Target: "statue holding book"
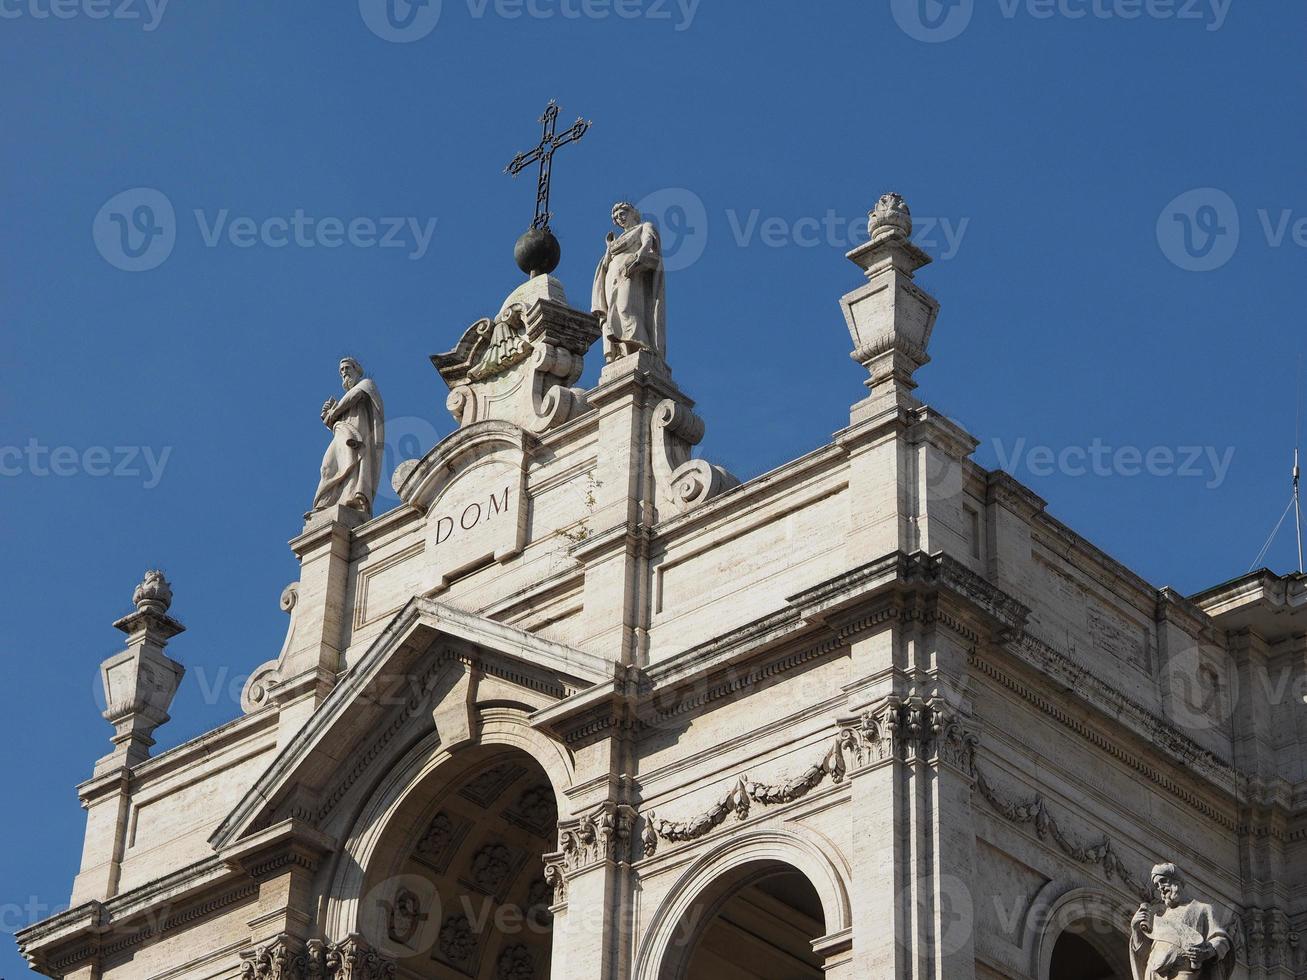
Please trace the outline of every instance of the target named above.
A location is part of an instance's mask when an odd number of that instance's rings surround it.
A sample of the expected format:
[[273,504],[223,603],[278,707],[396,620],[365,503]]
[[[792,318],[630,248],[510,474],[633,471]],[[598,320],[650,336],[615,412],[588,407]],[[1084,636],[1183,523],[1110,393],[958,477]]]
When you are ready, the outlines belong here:
[[1230,933],[1219,923],[1214,907],[1198,901],[1184,899],[1184,876],[1174,864],[1167,863],[1154,866],[1150,875],[1159,901],[1141,905],[1131,922],[1130,943],[1131,961],[1134,980],[1228,980],[1235,962]]

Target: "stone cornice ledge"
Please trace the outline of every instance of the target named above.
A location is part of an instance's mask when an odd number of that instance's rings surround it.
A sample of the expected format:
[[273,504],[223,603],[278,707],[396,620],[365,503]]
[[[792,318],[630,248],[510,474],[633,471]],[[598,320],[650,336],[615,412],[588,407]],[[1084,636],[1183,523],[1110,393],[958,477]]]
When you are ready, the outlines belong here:
[[889,604],[896,593],[943,590],[958,597],[988,620],[995,633],[1021,629],[1029,614],[1028,608],[955,560],[943,554],[893,552],[789,597],[785,608],[648,667],[641,690],[642,700],[647,700],[657,692],[676,685],[699,682],[707,676],[814,634],[807,644],[789,657],[796,664],[842,647],[849,639],[895,615]]
[[[1126,730],[1155,747],[1186,771],[1221,789],[1233,799],[1239,798],[1245,782],[1240,773],[1171,724],[1054,648],[1024,631],[1015,631],[998,647],[1020,664],[1056,684],[1060,695],[1071,698],[1091,708],[1103,719]],[[1002,669],[978,649],[972,653],[972,662],[983,672],[1011,689],[1016,684],[1018,694],[1055,717],[1073,729],[1084,724],[1057,710],[1057,705],[1015,679],[1003,674]],[[1131,758],[1126,746],[1113,746],[1112,754]],[[1097,743],[1105,738],[1099,735],[1091,740]]]
[[664,661],[646,668],[642,696],[647,697],[664,688],[693,681],[709,673],[757,656],[795,638],[818,629],[825,633],[827,642],[817,645],[822,649],[835,646],[827,620],[903,580],[909,557],[896,551],[788,598],[785,608],[677,654]]
[[[92,900],[18,931],[15,936],[20,951],[33,966],[58,973],[60,966],[92,958],[108,948],[119,946],[129,941],[143,941],[150,935],[187,920],[190,909],[200,898],[202,893],[212,893],[222,884],[241,886],[252,894],[258,888],[244,873],[234,871],[216,855],[104,901]],[[160,908],[168,914],[160,917]],[[192,897],[196,902],[185,902]]]

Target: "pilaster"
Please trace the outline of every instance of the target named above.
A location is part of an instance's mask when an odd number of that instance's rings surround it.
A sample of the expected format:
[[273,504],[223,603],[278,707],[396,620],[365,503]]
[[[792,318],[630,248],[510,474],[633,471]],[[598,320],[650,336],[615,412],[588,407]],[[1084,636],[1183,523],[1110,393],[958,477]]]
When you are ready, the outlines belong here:
[[301,566],[294,612],[296,626],[276,670],[277,679],[269,694],[280,707],[279,748],[284,746],[333,687],[338,673],[343,669],[349,564],[354,530],[366,520],[366,515],[354,508],[338,505],[308,515],[303,532],[289,543]]

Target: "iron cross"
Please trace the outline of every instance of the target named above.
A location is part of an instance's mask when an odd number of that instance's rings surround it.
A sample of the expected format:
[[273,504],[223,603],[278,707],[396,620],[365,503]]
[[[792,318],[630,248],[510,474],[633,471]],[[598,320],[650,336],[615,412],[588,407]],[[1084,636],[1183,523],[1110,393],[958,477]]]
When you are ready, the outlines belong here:
[[540,144],[532,150],[518,154],[504,170],[515,177],[531,163],[539,161],[539,172],[535,214],[531,228],[548,229],[552,214],[549,209],[552,162],[554,152],[562,146],[580,139],[593,123],[580,118],[565,132],[556,136],[555,130],[559,109],[556,101],[551,100],[540,120],[543,125],[543,134]]

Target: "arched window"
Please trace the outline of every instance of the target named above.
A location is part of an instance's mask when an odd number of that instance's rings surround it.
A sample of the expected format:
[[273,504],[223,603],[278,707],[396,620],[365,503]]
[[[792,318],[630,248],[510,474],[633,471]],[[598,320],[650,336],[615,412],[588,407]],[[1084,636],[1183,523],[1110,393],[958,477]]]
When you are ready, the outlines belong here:
[[670,951],[660,976],[664,980],[820,980],[824,975],[824,958],[813,950],[813,942],[825,935],[826,927],[821,902],[815,888],[801,872],[779,861],[757,861],[733,869],[705,889],[683,916],[676,948]]
[[[1124,951],[1115,959],[1119,962],[1113,963],[1100,947],[1083,936],[1069,930],[1062,933],[1054,945],[1049,980],[1130,980],[1129,968],[1123,963]],[[1119,972],[1124,966],[1125,972]]]
[[1036,897],[1028,920],[1026,938],[1023,944],[1033,949],[1032,975],[1039,980],[1131,980],[1132,974],[1129,958],[1127,924],[1133,907],[1092,887],[1068,889],[1050,881],[1047,891]]

